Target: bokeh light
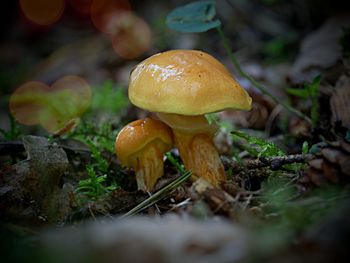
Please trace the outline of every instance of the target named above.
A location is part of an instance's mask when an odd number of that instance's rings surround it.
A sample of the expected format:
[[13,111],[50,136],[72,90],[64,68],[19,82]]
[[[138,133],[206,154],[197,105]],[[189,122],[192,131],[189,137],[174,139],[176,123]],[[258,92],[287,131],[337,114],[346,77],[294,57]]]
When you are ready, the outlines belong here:
[[54,132],[64,127],[66,123],[75,118],[80,116],[89,106],[91,101],[91,90],[89,85],[83,78],[76,76],[70,75],[72,76],[66,76],[56,81],[51,87],[48,94],[49,98],[49,102],[46,109],[45,114],[41,115],[41,124],[47,131]]
[[31,21],[39,25],[46,26],[50,25],[58,21],[62,15],[64,11],[65,5],[65,0],[49,0],[51,1],[45,0],[20,0],[20,6],[25,16]]
[[120,0],[116,1],[112,0],[93,0],[91,7],[91,18],[96,28],[110,36],[112,41],[113,47],[117,54],[121,57],[127,59],[133,59],[139,56],[151,47],[151,30],[146,22],[131,12],[131,6],[127,0]]
[[74,117],[74,115],[80,115],[89,107],[91,100],[91,90],[89,84],[82,78],[78,76],[73,75],[69,75],[62,78],[53,83],[50,90],[52,99],[61,103],[63,102],[64,108],[60,107],[62,111],[65,115]]
[[40,115],[46,109],[47,100],[45,95],[49,87],[45,84],[41,82],[35,81],[30,81],[17,88],[12,95],[9,102],[9,107],[12,114],[19,123],[26,125],[34,125],[40,123]]
[[91,7],[91,18],[96,28],[105,33],[110,35],[113,34],[109,26],[111,21],[114,17],[120,13],[129,12],[131,11],[131,7],[128,1],[129,0],[93,0]]
[[112,44],[114,49],[119,56],[126,59],[133,59],[139,56],[150,48],[151,44],[151,31],[147,23],[139,17],[130,12],[119,12],[109,20],[108,28],[111,33],[112,31]]
[[58,80],[50,87],[43,83],[34,81],[27,82],[17,89],[11,96],[9,106],[12,114],[18,122],[27,125],[41,124],[48,132],[55,132],[65,127],[70,122],[83,114],[89,106],[91,101],[91,90],[89,85],[85,80],[80,77],[71,75],[73,76],[66,76]]

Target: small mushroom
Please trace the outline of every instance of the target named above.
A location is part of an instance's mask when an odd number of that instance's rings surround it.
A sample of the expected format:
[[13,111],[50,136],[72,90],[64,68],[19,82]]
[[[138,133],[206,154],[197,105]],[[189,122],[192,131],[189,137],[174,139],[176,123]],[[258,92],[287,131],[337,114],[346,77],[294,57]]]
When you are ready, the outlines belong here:
[[144,192],[148,192],[152,191],[154,186],[159,178],[163,175],[164,171],[163,166],[163,157],[164,153],[172,148],[173,144],[172,133],[170,128],[159,120],[155,120],[150,118],[137,120],[130,123],[121,130],[116,138],[115,145],[116,154],[122,165],[133,168],[135,172],[138,189]]
[[156,112],[159,118],[173,129],[175,145],[178,149],[182,160],[187,170],[192,171],[194,179],[202,177],[215,186],[219,186],[226,178],[223,165],[212,140],[218,128],[213,124],[209,124],[204,114],[230,109],[250,110],[252,99],[248,94],[231,75],[223,64],[210,55],[201,51],[191,50],[173,50],[154,55],[140,63],[131,73],[129,87],[129,99],[135,105],[149,111]]

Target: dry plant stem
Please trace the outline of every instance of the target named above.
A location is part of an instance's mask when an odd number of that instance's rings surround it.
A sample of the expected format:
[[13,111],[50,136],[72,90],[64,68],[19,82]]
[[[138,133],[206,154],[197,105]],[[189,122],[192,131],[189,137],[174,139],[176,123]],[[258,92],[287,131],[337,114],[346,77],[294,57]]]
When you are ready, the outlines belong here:
[[132,163],[132,167],[135,171],[137,184],[139,190],[146,192],[153,188],[159,178],[163,176],[163,153],[159,150],[157,146],[151,145],[143,149],[141,154],[137,153],[137,157],[133,159]]
[[171,191],[175,189],[187,180],[192,174],[189,172],[185,172],[185,173],[168,184],[145,200],[140,203],[128,212],[126,213],[122,216],[119,218],[126,218],[139,212],[150,206],[160,200],[166,195],[170,193]]
[[273,95],[261,84],[243,70],[239,64],[237,60],[230,47],[230,45],[220,26],[216,28],[219,34],[219,35],[223,42],[225,48],[232,62],[239,74],[243,77],[247,79],[257,88],[265,95],[272,99],[274,102],[281,105],[286,109],[301,118],[312,124],[312,120],[304,114],[287,104],[278,99]]
[[298,163],[304,163],[311,160],[314,156],[311,154],[298,154],[294,155],[281,156],[271,157],[260,157],[258,161],[259,162],[253,163],[248,164],[252,167],[256,166],[260,167],[267,166],[271,167],[272,170],[276,170],[280,169],[283,165],[287,164]]
[[225,158],[222,159],[225,165],[226,166],[233,169],[235,171],[241,170],[245,168],[246,169],[256,169],[260,168],[269,167],[273,170],[277,170],[281,168],[282,166],[286,164],[299,163],[305,163],[309,161],[314,158],[314,155],[310,154],[298,154],[294,155],[281,156],[269,157],[261,157],[258,159],[254,160],[250,160],[244,163],[243,165],[233,161],[231,159]]

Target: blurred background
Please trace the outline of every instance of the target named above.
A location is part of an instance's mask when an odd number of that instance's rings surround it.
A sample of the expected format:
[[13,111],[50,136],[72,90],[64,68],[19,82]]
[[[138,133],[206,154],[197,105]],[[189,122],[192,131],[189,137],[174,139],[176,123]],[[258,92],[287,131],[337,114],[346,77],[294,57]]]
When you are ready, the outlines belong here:
[[[130,71],[138,63],[152,54],[171,49],[198,49],[206,51],[216,57],[235,73],[216,30],[210,30],[204,33],[179,33],[168,28],[165,22],[167,14],[175,8],[190,1],[149,1],[105,0],[101,1],[85,0],[54,0],[49,2],[41,0],[5,1],[1,9],[2,25],[0,51],[1,128],[7,130],[10,124],[8,117],[9,105],[9,98],[16,89],[31,81],[39,81],[48,87],[61,78],[72,75],[80,77],[88,89],[92,88],[92,109],[111,107],[120,117],[128,112],[127,107],[128,102],[125,98]],[[333,67],[341,58],[341,47],[335,39],[340,39],[348,19],[349,1],[310,0],[306,1],[298,0],[289,1],[279,0],[222,0],[217,2],[217,15],[222,22],[222,28],[230,41],[231,47],[235,52],[242,67],[255,78],[267,84],[270,91],[283,99],[285,88],[293,86],[309,81],[323,69]],[[97,89],[101,91],[107,82],[115,93],[115,102],[104,100],[97,93]],[[245,79],[239,79],[242,85],[253,93],[256,92]],[[262,123],[256,123],[255,127],[264,128]],[[334,82],[336,77],[329,75],[329,80]],[[270,112],[271,105],[265,105]],[[125,109],[117,113],[120,108]]]

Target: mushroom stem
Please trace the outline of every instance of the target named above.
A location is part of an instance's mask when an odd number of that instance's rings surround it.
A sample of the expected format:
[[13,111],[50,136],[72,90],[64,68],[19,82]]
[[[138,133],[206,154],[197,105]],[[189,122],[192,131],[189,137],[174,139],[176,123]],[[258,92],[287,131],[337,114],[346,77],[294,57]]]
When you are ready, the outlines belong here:
[[153,142],[147,147],[138,152],[136,157],[132,159],[131,165],[135,172],[136,176],[136,180],[138,189],[146,192],[152,189],[156,183],[159,178],[162,177],[164,172],[163,167],[163,153],[161,145],[157,145],[161,142]]
[[170,150],[173,145],[173,137],[171,129],[161,121],[148,118],[144,119],[138,120],[132,122],[125,126],[117,135],[115,143],[115,151],[120,162],[123,166],[132,167],[136,174],[136,178],[138,189],[144,192],[152,191],[154,186],[159,178],[163,175],[163,155],[166,151]]
[[195,116],[188,116],[171,114],[157,113],[158,117],[172,128],[174,136],[175,146],[179,151],[182,160],[185,166],[185,168],[193,173],[192,178],[197,179],[200,177],[206,180],[214,186],[219,186],[226,178],[224,168],[216,148],[213,142],[214,135],[217,130],[217,126],[214,124],[209,124],[205,117],[203,115]]
[[192,171],[194,175],[194,178],[202,177],[210,183],[215,186],[219,186],[219,183],[225,180],[226,176],[225,175],[224,167],[221,161],[218,153],[213,143],[213,138],[206,134],[199,134],[192,136],[178,131],[174,131],[175,139],[175,145],[178,149],[182,160],[187,170]]

